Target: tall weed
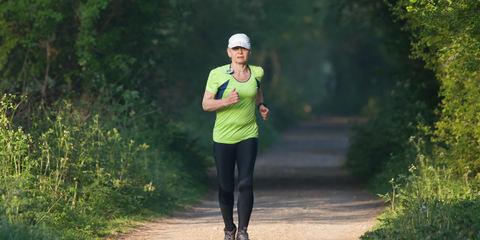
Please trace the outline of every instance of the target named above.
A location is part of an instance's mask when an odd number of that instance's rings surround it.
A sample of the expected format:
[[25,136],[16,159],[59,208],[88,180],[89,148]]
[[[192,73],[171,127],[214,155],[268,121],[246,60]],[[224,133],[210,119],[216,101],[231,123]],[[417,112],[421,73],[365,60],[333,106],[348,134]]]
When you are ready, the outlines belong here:
[[409,168],[410,175],[400,175],[395,181],[391,181],[393,188],[391,192],[381,196],[391,203],[391,207],[382,214],[378,229],[366,233],[361,239],[480,239],[480,225],[478,221],[480,214],[480,194],[479,190],[480,182],[480,174],[473,178],[468,177],[470,170],[465,168],[465,174],[461,177],[451,169],[444,166],[436,166],[432,159],[423,155],[420,149],[421,141],[412,142],[418,151],[416,163]]
[[124,104],[112,105],[102,108],[72,104],[60,101],[47,108],[40,104],[40,110],[29,119],[29,125],[21,128],[22,122],[14,118],[16,109],[22,102],[14,97],[4,95],[2,99],[0,121],[2,127],[0,145],[2,155],[0,184],[2,218],[12,224],[22,226],[45,226],[52,231],[62,232],[66,236],[97,236],[105,234],[110,227],[112,220],[132,216],[151,215],[155,213],[168,213],[177,208],[190,203],[202,193],[201,181],[204,173],[204,159],[195,149],[195,143],[162,119],[161,114],[147,106],[137,115],[133,112],[134,104],[124,99]]
[[43,228],[38,226],[34,226],[23,224],[12,224],[9,220],[3,219],[0,224],[1,224],[0,231],[0,239],[5,240],[42,240],[65,239],[83,239],[81,238],[71,238],[63,236],[54,235],[53,233],[49,233],[48,229]]

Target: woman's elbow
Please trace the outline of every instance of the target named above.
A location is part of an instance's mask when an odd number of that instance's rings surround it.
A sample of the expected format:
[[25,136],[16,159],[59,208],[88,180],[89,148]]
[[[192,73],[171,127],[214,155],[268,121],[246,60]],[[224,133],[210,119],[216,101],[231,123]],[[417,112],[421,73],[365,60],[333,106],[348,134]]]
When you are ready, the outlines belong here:
[[211,111],[207,104],[204,102],[202,102],[202,107],[204,111]]

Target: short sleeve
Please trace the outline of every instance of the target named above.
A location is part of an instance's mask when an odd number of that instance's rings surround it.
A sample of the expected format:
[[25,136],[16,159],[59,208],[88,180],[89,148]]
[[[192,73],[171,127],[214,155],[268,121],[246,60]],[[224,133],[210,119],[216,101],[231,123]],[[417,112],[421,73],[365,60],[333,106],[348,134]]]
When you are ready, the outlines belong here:
[[255,78],[259,81],[257,82],[261,82],[264,75],[264,71],[262,67],[255,67]]
[[217,73],[213,70],[212,70],[209,75],[208,79],[207,80],[206,88],[205,90],[210,92],[214,94],[216,94],[219,86],[218,78]]

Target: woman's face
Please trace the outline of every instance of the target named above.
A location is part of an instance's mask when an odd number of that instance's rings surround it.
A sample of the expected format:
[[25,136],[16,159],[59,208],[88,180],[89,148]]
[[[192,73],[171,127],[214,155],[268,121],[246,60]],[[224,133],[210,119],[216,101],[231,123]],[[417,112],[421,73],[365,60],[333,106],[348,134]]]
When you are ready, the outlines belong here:
[[241,47],[233,47],[235,48],[227,49],[228,56],[232,59],[232,62],[234,62],[238,64],[246,64],[251,54],[249,49],[248,49]]

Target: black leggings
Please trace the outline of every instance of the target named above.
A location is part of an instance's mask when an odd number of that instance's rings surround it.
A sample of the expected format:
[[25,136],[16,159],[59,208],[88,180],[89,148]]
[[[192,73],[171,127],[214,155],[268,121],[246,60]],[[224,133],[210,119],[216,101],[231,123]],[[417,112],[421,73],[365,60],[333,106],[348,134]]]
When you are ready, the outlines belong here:
[[258,138],[251,138],[235,144],[226,144],[214,142],[214,156],[216,164],[219,183],[219,200],[221,211],[225,224],[226,230],[232,230],[236,227],[233,222],[234,192],[235,186],[234,171],[236,162],[238,170],[238,183],[239,195],[237,204],[239,225],[239,230],[248,226],[253,206],[253,187],[252,182],[254,169],[258,146]]

